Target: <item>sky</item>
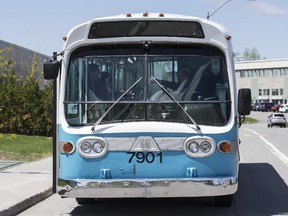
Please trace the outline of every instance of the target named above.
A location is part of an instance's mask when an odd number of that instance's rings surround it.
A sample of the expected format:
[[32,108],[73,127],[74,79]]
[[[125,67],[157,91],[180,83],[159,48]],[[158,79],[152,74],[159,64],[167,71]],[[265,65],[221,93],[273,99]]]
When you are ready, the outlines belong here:
[[217,22],[227,28],[231,35],[234,51],[240,55],[246,50],[256,48],[263,59],[277,59],[288,58],[288,0],[198,0],[95,0],[84,0],[80,1],[72,0],[51,0],[47,1],[39,0],[1,0],[0,15],[0,39],[32,50],[47,55],[51,55],[55,51],[61,51],[64,43],[62,39],[68,33],[70,29],[77,25],[90,20],[96,18],[127,13],[142,13],[144,12],[169,13],[201,17],[206,19],[208,12],[211,15],[210,20]]

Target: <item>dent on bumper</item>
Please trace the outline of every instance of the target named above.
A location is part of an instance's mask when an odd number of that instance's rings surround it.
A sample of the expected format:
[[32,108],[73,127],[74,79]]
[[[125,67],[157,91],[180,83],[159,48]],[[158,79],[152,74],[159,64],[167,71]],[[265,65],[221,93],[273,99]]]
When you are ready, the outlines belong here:
[[118,198],[128,197],[126,198],[135,197],[147,197],[145,198],[154,197],[193,197],[214,196],[218,196],[232,194],[236,192],[238,185],[238,181],[237,177],[224,177],[222,178],[204,178],[190,179],[186,178],[182,179],[144,179],[128,180],[124,179],[114,180],[90,180],[84,179],[62,180],[58,180],[58,193],[63,197],[100,198]]

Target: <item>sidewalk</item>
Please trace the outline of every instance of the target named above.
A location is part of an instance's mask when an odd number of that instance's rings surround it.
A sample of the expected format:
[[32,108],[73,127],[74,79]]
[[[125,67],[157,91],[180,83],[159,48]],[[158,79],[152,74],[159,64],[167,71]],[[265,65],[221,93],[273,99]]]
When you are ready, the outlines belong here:
[[8,216],[15,215],[34,205],[44,199],[48,197],[52,194],[52,157],[47,158],[33,162],[25,163],[9,168],[0,171],[0,216]]

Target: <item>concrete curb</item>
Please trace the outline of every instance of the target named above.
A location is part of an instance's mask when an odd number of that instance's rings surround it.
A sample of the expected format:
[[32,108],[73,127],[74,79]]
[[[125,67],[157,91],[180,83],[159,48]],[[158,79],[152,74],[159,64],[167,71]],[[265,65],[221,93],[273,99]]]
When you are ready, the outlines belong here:
[[26,199],[21,202],[14,205],[7,209],[0,211],[0,215],[3,216],[13,216],[18,214],[22,212],[36,204],[47,198],[53,194],[51,186],[50,188],[44,191],[38,193]]

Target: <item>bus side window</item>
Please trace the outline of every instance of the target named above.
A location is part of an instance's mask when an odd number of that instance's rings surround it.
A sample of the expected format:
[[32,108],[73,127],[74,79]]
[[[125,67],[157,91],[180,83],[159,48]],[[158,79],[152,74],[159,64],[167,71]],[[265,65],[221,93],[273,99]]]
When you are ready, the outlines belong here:
[[70,66],[68,75],[67,79],[66,96],[66,100],[69,101],[79,101],[80,98],[79,95],[81,91],[79,91],[79,84],[80,80],[79,75],[79,64],[78,60],[74,60]]
[[227,98],[228,88],[226,86],[222,85],[216,85],[216,93],[218,98],[221,103],[220,104],[221,111],[225,119],[227,118],[227,106],[226,102]]

